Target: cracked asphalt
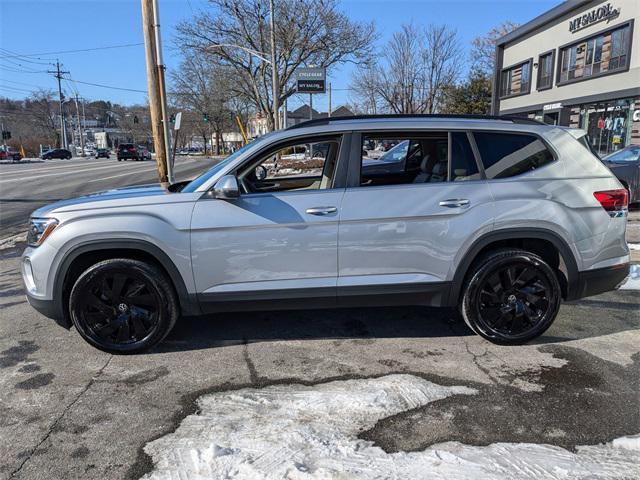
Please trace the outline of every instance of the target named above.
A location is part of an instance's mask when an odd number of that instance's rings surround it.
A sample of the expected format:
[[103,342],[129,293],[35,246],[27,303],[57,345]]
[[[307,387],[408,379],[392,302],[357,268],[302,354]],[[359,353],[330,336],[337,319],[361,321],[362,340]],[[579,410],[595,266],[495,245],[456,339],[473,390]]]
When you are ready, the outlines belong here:
[[453,311],[414,307],[227,314],[209,317],[182,319],[164,343],[146,355],[112,356],[89,347],[73,330],[67,331],[37,313],[25,302],[19,280],[19,258],[23,244],[0,251],[0,479],[103,479],[138,478],[152,469],[151,459],[141,450],[146,443],[174,430],[183,417],[195,411],[195,398],[208,392],[285,383],[313,384],[338,379],[375,377],[392,373],[411,373],[442,385],[465,385],[478,390],[478,395],[450,397],[386,419],[360,435],[390,452],[419,450],[441,441],[456,440],[473,445],[507,442],[549,443],[572,450],[576,445],[599,443],[640,432],[640,296],[637,291],[618,291],[563,305],[555,323],[540,340],[518,348],[493,345],[472,334]]

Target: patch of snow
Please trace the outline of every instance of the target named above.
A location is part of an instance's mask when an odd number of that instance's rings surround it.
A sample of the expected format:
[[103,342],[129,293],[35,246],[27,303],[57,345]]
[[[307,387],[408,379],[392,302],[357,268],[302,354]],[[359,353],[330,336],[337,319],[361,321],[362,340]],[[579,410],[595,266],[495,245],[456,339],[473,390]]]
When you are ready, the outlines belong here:
[[388,454],[368,441],[357,439],[359,433],[374,426],[380,419],[416,408],[449,396],[475,394],[475,390],[462,386],[444,387],[411,375],[389,375],[380,378],[329,382],[313,386],[293,385],[276,385],[258,389],[249,388],[205,395],[198,400],[199,412],[184,419],[176,431],[147,444],[143,450],[153,458],[155,470],[143,477],[148,480],[173,479],[286,479],[297,480],[342,479],[454,479],[480,478],[484,480],[513,479],[636,478],[640,475],[639,448],[640,437],[626,437],[604,445],[577,447],[577,454],[551,445],[499,443],[483,447],[468,446],[455,442],[441,443],[420,452],[401,452]]
[[629,243],[627,244],[630,250],[639,250],[640,252],[640,244],[633,243]]
[[626,280],[619,288],[625,290],[640,290],[640,264],[632,264],[630,268],[630,273]]

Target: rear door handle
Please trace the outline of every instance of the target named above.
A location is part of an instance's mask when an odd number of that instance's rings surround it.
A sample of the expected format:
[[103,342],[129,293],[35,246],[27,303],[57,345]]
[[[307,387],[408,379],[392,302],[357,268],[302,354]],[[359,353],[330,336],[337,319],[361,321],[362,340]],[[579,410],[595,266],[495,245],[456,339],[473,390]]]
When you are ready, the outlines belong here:
[[306,213],[308,214],[321,216],[326,215],[332,214],[337,212],[337,207],[314,207],[306,209]]
[[471,202],[467,199],[449,199],[438,202],[440,206],[452,208],[468,206]]

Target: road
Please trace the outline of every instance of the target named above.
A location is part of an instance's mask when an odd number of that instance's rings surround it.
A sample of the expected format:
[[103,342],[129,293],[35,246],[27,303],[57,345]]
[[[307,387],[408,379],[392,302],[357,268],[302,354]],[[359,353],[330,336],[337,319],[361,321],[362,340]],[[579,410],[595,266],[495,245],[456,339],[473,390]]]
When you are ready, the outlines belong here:
[[[109,159],[75,158],[68,160],[52,160],[39,163],[11,164],[0,164],[0,238],[24,231],[29,214],[41,206],[58,200],[124,186],[158,182],[154,161],[139,162],[131,161],[118,162],[113,156]],[[189,157],[177,156],[176,161],[176,180],[186,180],[194,177],[215,163],[215,159],[204,157]]]
[[[213,478],[255,477],[294,468],[289,478],[333,478],[314,471],[318,464],[369,465],[370,472],[356,477],[369,479],[387,472],[396,478],[417,478],[410,469],[425,462],[433,467],[429,478],[460,478],[460,464],[475,468],[466,478],[555,478],[563,472],[580,472],[600,478],[640,478],[640,439],[634,451],[603,448],[604,464],[594,449],[585,460],[579,445],[598,445],[640,432],[640,297],[637,290],[622,290],[562,305],[557,321],[539,340],[519,347],[495,346],[472,334],[453,310],[411,307],[224,314],[200,318],[183,318],[164,342],[146,355],[114,356],[93,349],[76,334],[41,316],[26,303],[20,280],[19,261],[24,242],[0,244],[0,479],[136,479],[152,471],[160,478],[194,478],[188,474],[198,465]],[[89,159],[0,166],[2,235],[21,229],[30,211],[50,201],[116,187],[155,181],[154,164]],[[194,176],[216,160],[178,157],[178,179]],[[628,241],[640,242],[640,212],[633,212],[629,217]],[[550,467],[521,460],[533,447],[525,444],[539,444],[537,458],[550,461]],[[492,477],[497,464],[503,473]],[[189,445],[192,450],[182,451],[178,445]]]

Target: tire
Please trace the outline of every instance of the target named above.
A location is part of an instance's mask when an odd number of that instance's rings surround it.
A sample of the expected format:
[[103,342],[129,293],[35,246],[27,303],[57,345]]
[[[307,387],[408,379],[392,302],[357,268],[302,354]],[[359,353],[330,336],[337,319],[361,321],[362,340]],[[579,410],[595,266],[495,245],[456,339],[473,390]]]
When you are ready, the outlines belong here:
[[516,249],[503,249],[490,252],[475,263],[468,274],[463,290],[460,307],[462,315],[466,323],[474,332],[493,343],[517,345],[525,343],[543,334],[552,324],[558,313],[561,300],[561,288],[555,272],[540,256],[527,251]]
[[179,315],[178,300],[172,285],[164,273],[155,266],[141,261],[129,259],[109,259],[95,264],[81,274],[71,290],[69,301],[69,312],[73,324],[84,340],[98,349],[115,354],[131,354],[145,351],[161,342],[172,329]]

